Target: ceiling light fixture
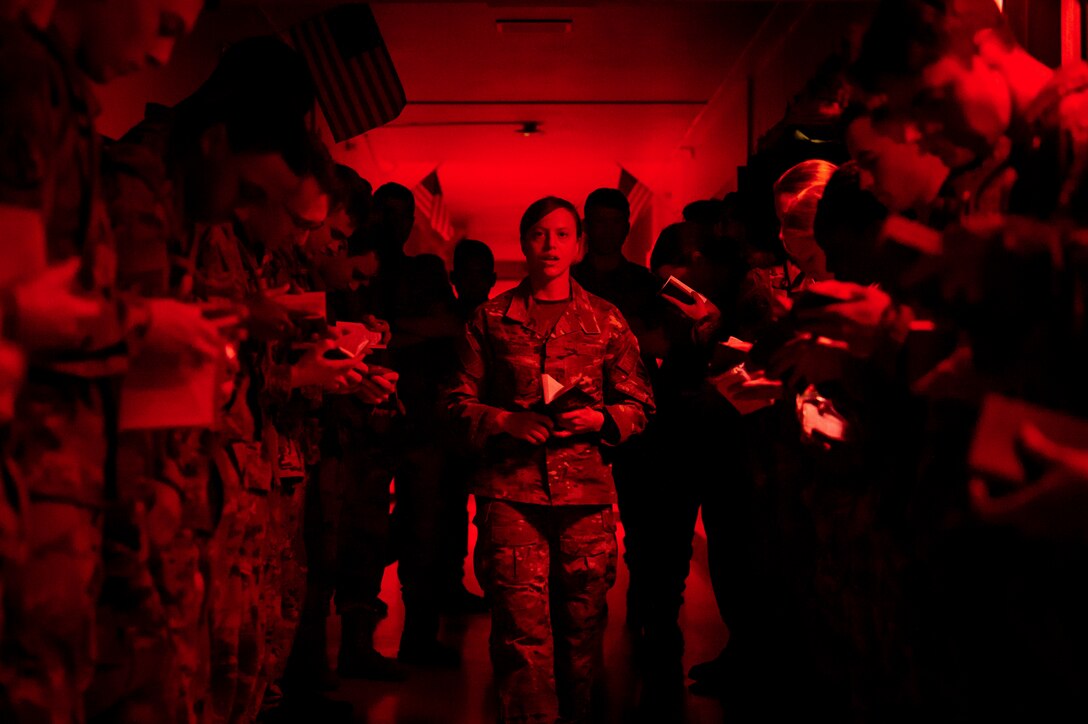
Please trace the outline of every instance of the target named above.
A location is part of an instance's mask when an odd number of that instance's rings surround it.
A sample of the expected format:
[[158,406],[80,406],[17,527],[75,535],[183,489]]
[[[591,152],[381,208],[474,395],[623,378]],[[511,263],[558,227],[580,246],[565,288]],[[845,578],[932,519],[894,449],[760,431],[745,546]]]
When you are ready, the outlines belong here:
[[540,128],[540,123],[537,121],[524,121],[516,131],[519,134],[527,138],[534,135],[538,135],[544,132]]
[[569,34],[573,29],[573,18],[500,18],[495,21],[498,34],[544,33]]

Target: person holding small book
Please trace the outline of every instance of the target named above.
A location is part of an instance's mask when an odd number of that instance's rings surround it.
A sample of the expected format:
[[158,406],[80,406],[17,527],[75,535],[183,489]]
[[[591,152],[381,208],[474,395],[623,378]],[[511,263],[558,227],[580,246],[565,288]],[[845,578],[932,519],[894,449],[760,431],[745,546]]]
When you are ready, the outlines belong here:
[[492,606],[491,656],[495,671],[502,722],[553,721],[558,714],[575,721],[588,719],[593,669],[605,623],[605,596],[616,577],[615,491],[610,469],[602,460],[601,447],[620,444],[643,429],[654,408],[649,380],[634,336],[616,307],[582,289],[570,276],[570,268],[582,250],[582,227],[576,208],[563,198],[547,197],[532,204],[523,215],[519,231],[529,273],[520,285],[480,306],[469,323],[461,351],[459,369],[446,402],[483,458],[471,484],[477,499],[476,572]]

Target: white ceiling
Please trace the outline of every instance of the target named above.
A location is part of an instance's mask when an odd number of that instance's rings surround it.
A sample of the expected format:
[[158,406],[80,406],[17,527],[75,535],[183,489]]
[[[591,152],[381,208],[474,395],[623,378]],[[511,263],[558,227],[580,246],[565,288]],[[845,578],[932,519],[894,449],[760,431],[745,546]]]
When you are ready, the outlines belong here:
[[[396,122],[334,148],[334,154],[377,184],[391,179],[411,186],[436,167],[457,229],[492,243],[500,257],[518,258],[514,235],[519,214],[529,202],[547,193],[565,196],[579,204],[593,187],[615,184],[622,164],[654,186],[695,121],[727,77],[759,51],[751,46],[772,43],[799,10],[840,4],[826,0],[818,3],[725,0],[717,2],[550,3],[374,2],[375,14],[410,103]],[[146,99],[173,103],[189,92],[210,72],[219,47],[240,37],[285,28],[337,2],[226,0],[217,11],[206,14],[193,36],[182,43],[172,66],[118,82],[103,91],[109,113],[103,119],[104,132],[117,134],[135,122]],[[502,18],[571,19],[570,33],[498,33],[496,20]],[[514,132],[519,121],[538,121],[543,133],[526,139]],[[722,168],[719,187],[736,169]]]

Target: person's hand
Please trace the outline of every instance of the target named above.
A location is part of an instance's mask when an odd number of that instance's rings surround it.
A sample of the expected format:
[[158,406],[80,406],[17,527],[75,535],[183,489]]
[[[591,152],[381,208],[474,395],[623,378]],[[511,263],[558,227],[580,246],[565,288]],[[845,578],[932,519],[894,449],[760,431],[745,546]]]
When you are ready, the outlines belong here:
[[154,485],[154,500],[147,512],[146,519],[148,526],[148,539],[157,547],[163,547],[171,541],[180,529],[182,520],[182,502],[178,491],[169,485],[158,483]]
[[822,337],[814,337],[806,334],[789,341],[773,354],[765,371],[767,377],[783,382],[788,388],[801,390],[808,386],[843,378],[846,373],[845,368],[847,354],[845,343]]
[[20,349],[16,346],[6,342],[0,341],[0,425],[10,422],[14,418],[16,396],[25,375],[25,359]]
[[669,295],[660,296],[671,304],[690,320],[695,323],[704,323],[708,319],[720,319],[721,314],[719,309],[707,297],[697,292],[693,292],[694,303],[687,304]]
[[894,310],[891,297],[880,289],[846,282],[825,281],[815,283],[809,288],[812,292],[846,299],[842,301],[806,309],[795,307],[793,312],[803,329],[811,334],[845,342],[850,353],[861,358],[871,356],[880,342],[888,333],[885,324]]
[[553,433],[554,437],[561,438],[569,437],[579,434],[599,432],[603,427],[605,420],[603,412],[589,408],[582,408],[562,413],[556,416],[556,423],[557,429]]
[[287,309],[277,302],[277,297],[286,292],[286,287],[276,290],[272,290],[251,299],[248,303],[247,329],[253,337],[263,340],[273,340],[282,339],[291,328],[293,324]]
[[147,303],[149,314],[149,325],[144,340],[145,348],[156,355],[177,359],[185,359],[198,363],[215,358],[223,354],[226,341],[221,330],[237,324],[236,318],[229,316],[212,320],[205,317],[200,306],[181,302],[171,299],[149,299]]
[[290,368],[290,384],[292,388],[314,386],[334,392],[361,380],[361,374],[351,377],[352,371],[361,367],[365,370],[365,366],[357,358],[333,359],[325,358],[325,353],[336,347],[330,340],[323,340],[319,342],[296,345],[295,349],[304,349],[304,355]]
[[1026,468],[1037,473],[1036,479],[1011,494],[994,496],[985,480],[975,479],[968,485],[973,512],[982,520],[990,524],[1010,526],[1029,536],[1088,541],[1088,450],[1069,447],[1053,441],[1032,424],[1026,424],[1021,431],[1020,440],[1021,452]]
[[381,339],[380,345],[387,346],[391,339],[392,335],[391,329],[389,323],[385,320],[380,319],[369,313],[362,318],[362,322],[370,331],[380,333]]
[[18,341],[28,350],[63,349],[78,349],[83,346],[91,330],[114,311],[101,300],[90,297],[80,291],[77,278],[81,265],[80,258],[72,258],[48,268],[29,280],[16,286],[13,291]]
[[544,444],[552,433],[553,423],[548,417],[534,412],[503,412],[499,419],[499,427],[501,431],[519,440],[537,445]]
[[376,406],[385,404],[396,391],[396,386],[399,376],[395,371],[375,365],[371,365],[363,372],[358,381],[348,386],[343,392],[347,394],[354,394],[362,403]]

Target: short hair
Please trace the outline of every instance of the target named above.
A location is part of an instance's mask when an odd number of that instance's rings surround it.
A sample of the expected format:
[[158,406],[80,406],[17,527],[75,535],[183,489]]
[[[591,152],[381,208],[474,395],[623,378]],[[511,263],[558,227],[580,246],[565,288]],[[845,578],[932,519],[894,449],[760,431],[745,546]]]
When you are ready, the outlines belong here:
[[347,257],[361,256],[370,253],[379,254],[379,248],[371,231],[364,226],[358,226],[347,240]]
[[573,216],[576,226],[576,233],[578,237],[582,237],[582,221],[575,206],[567,200],[553,196],[548,196],[533,202],[524,213],[519,224],[519,239],[525,239],[531,228],[552,212],[558,209],[565,209]]
[[631,213],[629,201],[624,193],[616,188],[603,187],[594,190],[587,197],[584,204],[584,212],[587,217],[592,208],[609,208],[620,212],[629,219]]
[[875,281],[876,266],[874,260],[880,229],[889,212],[873,194],[861,188],[861,174],[856,162],[848,162],[837,170],[827,184],[818,203],[813,229],[815,240],[827,257],[830,270],[843,280],[864,283]]
[[479,240],[465,238],[456,244],[453,255],[453,266],[455,270],[475,261],[482,262],[489,271],[494,272],[495,261],[493,253],[487,244]]
[[835,164],[821,159],[810,159],[799,163],[786,170],[775,182],[773,188],[776,197],[781,196],[795,198],[805,191],[815,186],[825,186],[837,168]]
[[335,191],[331,196],[331,207],[344,209],[356,227],[362,226],[367,220],[371,204],[372,191],[370,183],[364,179],[352,168],[343,164],[336,164],[334,171],[336,186]]
[[818,204],[828,183],[837,167],[829,162],[815,159],[801,162],[787,170],[775,183],[774,190],[776,197],[784,197],[784,201],[779,210],[781,227],[805,233],[811,234],[815,220]]
[[307,133],[306,117],[314,108],[316,93],[313,81],[302,55],[274,36],[261,36],[241,40],[226,49],[210,77],[191,95],[177,105],[175,120],[171,128],[170,151],[174,159],[183,158],[207,129],[221,122],[226,128],[228,145],[234,153],[283,153],[284,147],[298,142],[301,134]]
[[708,252],[714,257],[713,262],[720,256],[713,251],[714,241],[701,225],[688,221],[672,223],[661,231],[653,247],[650,258],[650,269],[656,271],[665,265],[676,266],[688,266],[692,264],[697,252],[706,256]]
[[413,209],[415,205],[415,198],[411,190],[401,184],[393,182],[387,182],[378,188],[373,195],[374,204],[381,204],[389,200],[399,200],[410,204]]
[[848,72],[851,80],[866,93],[878,92],[888,79],[917,77],[923,69],[949,52],[966,60],[976,53],[975,36],[981,30],[995,30],[999,38],[1011,47],[1015,42],[1006,20],[993,0],[882,0],[862,41],[858,55]]
[[277,37],[266,35],[243,39],[229,46],[223,53],[213,73],[195,94],[210,96],[209,101],[221,103],[226,102],[241,106],[255,106],[258,112],[276,112],[294,117],[301,117],[313,110],[316,97],[316,88],[311,74],[302,55]]
[[691,202],[684,207],[682,214],[684,220],[702,225],[712,225],[716,223],[720,220],[722,203],[719,199],[703,199]]
[[283,155],[284,160],[289,169],[300,178],[314,177],[323,192],[331,197],[336,193],[337,186],[334,168],[335,166],[328,149],[323,140],[314,133],[305,133],[301,137],[297,146],[288,147]]

